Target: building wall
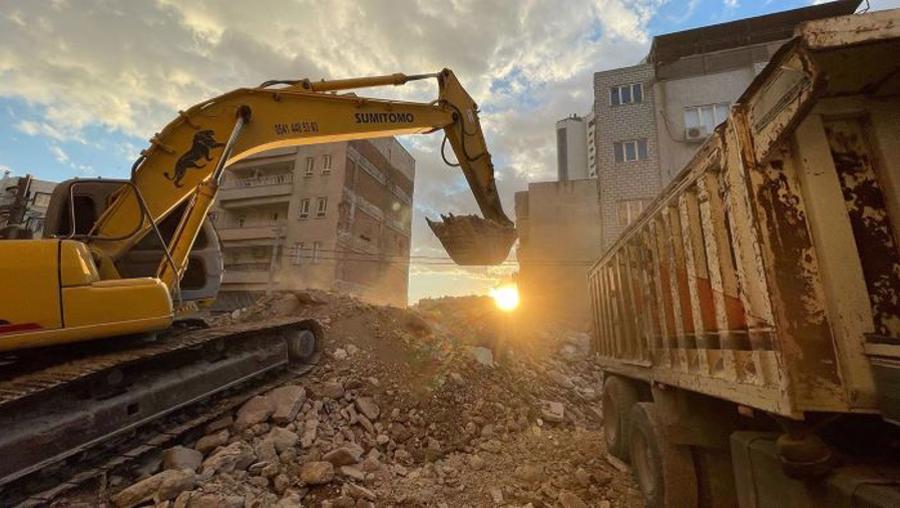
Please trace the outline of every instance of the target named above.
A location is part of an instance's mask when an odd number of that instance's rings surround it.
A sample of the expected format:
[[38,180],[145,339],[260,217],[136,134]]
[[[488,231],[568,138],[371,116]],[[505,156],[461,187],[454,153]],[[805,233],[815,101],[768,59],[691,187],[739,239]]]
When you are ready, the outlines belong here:
[[556,124],[558,181],[575,180],[588,178],[588,158],[586,124],[584,118],[574,115],[570,117],[560,120]]
[[[375,302],[406,306],[415,160],[393,137],[375,140],[329,143],[266,152],[230,167],[216,206],[216,222],[225,247],[226,270],[223,291],[237,292],[313,288],[345,291]],[[317,213],[319,200],[325,200],[324,214]]]
[[733,103],[745,90],[782,42],[753,46],[707,54],[694,55],[680,60],[673,65],[661,66],[657,69],[657,79],[654,86],[657,120],[659,132],[661,171],[664,181],[669,182],[688,163],[705,138],[690,140],[685,137],[685,108],[723,103]]
[[[595,145],[597,166],[603,248],[610,246],[626,226],[620,222],[620,209],[632,203],[646,203],[653,199],[663,185],[659,169],[659,153],[653,87],[654,67],[648,63],[594,74],[594,97]],[[646,138],[648,156],[646,160],[619,162],[615,160],[614,143]],[[610,88],[640,82],[643,86],[643,99],[640,103],[612,105],[610,99]]]
[[519,241],[517,256],[519,263],[518,283],[523,303],[530,314],[544,318],[572,319],[576,323],[586,322],[589,315],[589,301],[587,287],[587,274],[592,263],[601,253],[600,211],[596,191],[596,182],[593,178],[560,182],[530,183],[527,191],[516,193],[515,203]]
[[[43,231],[44,220],[51,195],[57,183],[32,178],[25,199],[25,210],[22,227],[31,231],[35,238],[40,238]],[[11,176],[8,172],[0,176],[0,229],[7,227],[7,212],[16,201],[19,182],[26,177]]]

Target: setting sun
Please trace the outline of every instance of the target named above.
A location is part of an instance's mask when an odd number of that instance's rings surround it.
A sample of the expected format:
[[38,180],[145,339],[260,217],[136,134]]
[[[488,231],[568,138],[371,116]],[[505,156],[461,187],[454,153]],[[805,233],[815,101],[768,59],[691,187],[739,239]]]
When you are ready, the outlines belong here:
[[519,304],[519,296],[517,286],[510,284],[491,289],[491,293],[490,293],[497,307],[503,311],[510,312],[516,309]]

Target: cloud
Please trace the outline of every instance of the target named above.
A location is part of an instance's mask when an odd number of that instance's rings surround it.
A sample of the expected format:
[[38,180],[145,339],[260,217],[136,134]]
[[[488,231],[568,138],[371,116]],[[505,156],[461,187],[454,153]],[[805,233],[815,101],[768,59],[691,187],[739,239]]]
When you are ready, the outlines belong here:
[[70,159],[67,153],[61,148],[57,145],[50,145],[50,151],[51,153],[57,161],[62,164],[66,164],[70,162]]
[[[15,2],[0,13],[0,96],[24,100],[41,111],[41,117],[18,121],[16,127],[27,134],[46,137],[58,143],[91,140],[87,133],[110,131],[147,139],[183,109],[199,101],[240,86],[252,86],[269,79],[300,78],[336,78],[400,72],[417,73],[452,68],[480,106],[483,123],[498,174],[498,184],[507,212],[512,215],[512,193],[525,189],[528,181],[553,179],[555,172],[555,121],[572,113],[585,113],[592,107],[592,72],[635,63],[646,54],[650,38],[646,26],[666,0],[570,0],[563,9],[555,0],[510,1],[456,0],[445,2],[376,0],[327,2],[260,0],[251,3],[207,0],[87,1]],[[413,245],[417,252],[441,249],[423,220],[440,212],[471,213],[478,210],[460,172],[442,165],[439,135],[403,141],[417,160]],[[413,86],[362,91],[367,95],[430,101],[436,94],[434,83],[418,83]]]

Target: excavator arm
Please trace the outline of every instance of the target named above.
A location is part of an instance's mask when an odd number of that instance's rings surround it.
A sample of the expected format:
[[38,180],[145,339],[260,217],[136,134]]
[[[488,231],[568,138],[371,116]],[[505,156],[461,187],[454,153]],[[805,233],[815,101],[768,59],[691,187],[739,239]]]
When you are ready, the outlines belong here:
[[[91,247],[102,279],[119,278],[114,264],[148,234],[158,234],[157,225],[176,210],[184,211],[158,270],[158,277],[172,290],[186,270],[191,247],[215,198],[225,166],[260,152],[280,147],[400,135],[429,133],[442,130],[453,150],[484,218],[450,216],[429,224],[453,260],[462,265],[498,264],[506,258],[516,237],[514,226],[503,210],[495,182],[494,170],[478,118],[477,107],[450,69],[434,74],[410,76],[401,74],[355,79],[313,82],[308,80],[268,82],[257,88],[238,89],[179,112],[179,116],[151,139],[151,144],[132,169],[131,184],[122,187],[84,241]],[[430,104],[367,98],[336,92],[366,87],[405,84],[411,80],[435,78],[439,85],[439,97]]]

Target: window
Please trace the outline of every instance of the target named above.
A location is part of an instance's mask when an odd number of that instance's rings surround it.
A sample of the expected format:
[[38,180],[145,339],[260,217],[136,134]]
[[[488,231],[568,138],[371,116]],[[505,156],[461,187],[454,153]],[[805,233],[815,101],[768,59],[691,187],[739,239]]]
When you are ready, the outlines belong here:
[[629,162],[641,160],[647,160],[649,156],[648,152],[647,139],[638,139],[616,142],[613,143],[615,161],[620,163],[623,162]]
[[321,242],[315,241],[317,242],[313,242],[313,248],[312,257],[311,259],[313,263],[318,263],[320,260],[320,254],[322,246]]
[[326,213],[327,205],[327,197],[320,197],[317,201],[317,206],[316,217],[325,217]]
[[716,127],[727,119],[729,111],[729,103],[720,103],[707,105],[686,107],[684,111],[684,121],[686,138],[693,139],[704,137],[712,132]]
[[323,158],[323,165],[322,174],[326,174],[330,173],[332,166],[332,157],[330,154],[326,154]]
[[296,242],[292,247],[291,252],[291,256],[292,264],[299,265],[303,263],[303,258],[304,242]]
[[299,218],[303,219],[309,217],[310,209],[310,199],[302,199],[300,202],[299,214]]
[[237,219],[237,223],[238,227],[243,227],[246,219],[245,216],[239,216]]
[[641,83],[632,83],[634,84],[619,85],[610,88],[610,105],[615,106],[640,103],[643,101],[643,89]]
[[643,210],[644,206],[644,200],[626,200],[618,202],[618,213],[619,225],[625,227],[637,219]]
[[305,172],[306,176],[310,176],[314,174],[314,164],[315,158],[313,157],[307,157],[306,160],[306,168]]

